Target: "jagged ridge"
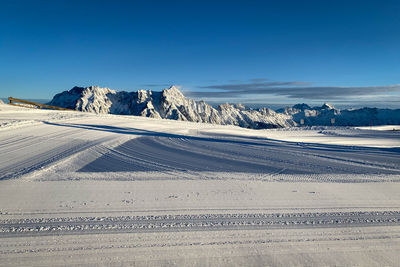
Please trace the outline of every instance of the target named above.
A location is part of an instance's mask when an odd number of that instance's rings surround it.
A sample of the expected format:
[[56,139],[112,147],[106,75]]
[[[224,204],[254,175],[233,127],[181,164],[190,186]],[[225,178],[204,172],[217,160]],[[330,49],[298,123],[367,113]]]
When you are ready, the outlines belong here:
[[[327,126],[331,125],[342,126],[357,126],[380,125],[395,125],[400,124],[400,109],[393,110],[391,109],[382,109],[365,107],[360,109],[346,109],[342,110],[334,108],[332,105],[326,103],[319,107],[314,107],[312,108],[306,104],[298,104],[292,107],[286,107],[286,108],[277,110],[277,113],[285,114],[291,116],[293,120],[296,124],[300,124],[301,120],[304,120],[304,125],[313,126]],[[331,119],[335,119],[333,124]]]
[[303,119],[305,125],[313,126],[318,125],[332,125],[331,118],[335,119],[334,125],[341,126],[360,126],[371,125],[400,124],[400,109],[394,110],[387,109],[367,108],[352,110],[339,110],[326,103],[320,107],[311,107],[303,103],[275,111],[269,108],[255,109],[246,109],[242,104],[222,104],[215,108],[203,101],[188,100],[177,87],[173,86],[160,92],[156,92],[149,90],[140,90],[136,92],[115,91],[108,88],[101,88],[96,86],[88,87],[75,87],[70,90],[57,94],[49,104],[56,106],[89,112],[142,116],[147,117],[228,125],[236,125],[242,127],[256,129],[286,127],[299,125]]
[[282,114],[278,114],[271,109],[265,108],[257,110],[247,110],[244,106],[236,104],[223,104],[215,108],[203,101],[196,101],[191,99],[187,99],[177,87],[173,86],[160,92],[156,92],[149,90],[140,90],[136,92],[115,91],[108,88],[101,88],[96,86],[86,87],[75,87],[70,90],[57,94],[49,104],[87,112],[118,114],[170,119],[177,120],[219,124],[226,125],[237,125],[242,127],[255,129],[264,128],[289,127],[296,125],[290,115]]

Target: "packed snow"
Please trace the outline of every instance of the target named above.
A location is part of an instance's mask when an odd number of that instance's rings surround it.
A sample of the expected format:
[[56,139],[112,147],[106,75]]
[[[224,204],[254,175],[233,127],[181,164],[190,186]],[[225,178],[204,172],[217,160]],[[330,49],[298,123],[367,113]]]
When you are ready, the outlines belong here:
[[[38,265],[43,266],[66,265],[221,265],[225,266],[264,265],[282,266],[295,265],[341,265],[396,266],[400,249],[400,131],[378,128],[330,127],[326,126],[255,130],[234,126],[123,115],[106,114],[114,105],[108,102],[110,91],[104,90],[96,99],[103,97],[102,105],[90,106],[92,102],[79,102],[83,107],[98,108],[97,112],[56,111],[31,109],[0,104],[0,251],[1,265]],[[142,99],[153,98],[147,90],[139,93]],[[178,97],[180,93],[177,89],[173,98]]]

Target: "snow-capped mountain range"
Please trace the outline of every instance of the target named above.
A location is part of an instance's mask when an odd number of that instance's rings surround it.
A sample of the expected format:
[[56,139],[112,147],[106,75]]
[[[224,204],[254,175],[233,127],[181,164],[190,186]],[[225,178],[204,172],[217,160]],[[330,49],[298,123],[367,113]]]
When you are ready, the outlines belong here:
[[186,98],[178,88],[173,86],[160,92],[148,90],[140,90],[136,92],[115,91],[108,88],[101,88],[96,86],[88,87],[75,87],[70,90],[55,95],[49,105],[89,112],[140,116],[178,120],[229,125],[236,125],[241,127],[257,129],[266,128],[275,128],[296,126],[302,124],[311,126],[320,125],[332,125],[332,118],[334,118],[334,125],[341,126],[362,126],[371,125],[400,124],[400,109],[393,110],[389,109],[365,108],[353,110],[339,110],[328,104],[318,107],[311,107],[306,104],[299,104],[275,111],[269,108],[249,109],[240,104],[222,104],[215,108],[203,101],[197,101]]

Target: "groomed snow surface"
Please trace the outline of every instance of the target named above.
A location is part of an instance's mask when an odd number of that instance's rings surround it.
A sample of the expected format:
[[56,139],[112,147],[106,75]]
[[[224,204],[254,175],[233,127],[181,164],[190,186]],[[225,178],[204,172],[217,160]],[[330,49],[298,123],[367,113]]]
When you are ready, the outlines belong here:
[[374,128],[326,127],[253,130],[238,127],[136,117],[61,111],[37,110],[0,104],[0,266],[108,265],[167,266],[171,265],[188,266],[397,266],[400,261],[400,134],[397,126]]

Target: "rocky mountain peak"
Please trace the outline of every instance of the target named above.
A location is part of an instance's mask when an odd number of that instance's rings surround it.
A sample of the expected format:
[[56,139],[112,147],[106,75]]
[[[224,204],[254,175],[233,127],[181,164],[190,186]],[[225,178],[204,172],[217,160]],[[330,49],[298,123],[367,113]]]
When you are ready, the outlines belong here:
[[292,107],[295,109],[303,110],[307,109],[311,109],[312,108],[308,105],[304,103],[300,104],[297,104]]
[[400,124],[400,110],[361,109],[357,110],[338,110],[328,103],[321,106],[312,108],[306,104],[299,104],[275,111],[266,108],[260,109],[246,109],[242,104],[222,104],[215,108],[203,101],[197,101],[186,98],[176,85],[159,92],[148,90],[141,90],[134,92],[117,91],[107,88],[102,88],[98,86],[80,87],[76,86],[70,90],[57,94],[49,104],[55,106],[89,112],[140,116],[188,121],[240,126],[253,129],[298,126],[302,120],[305,125],[313,126],[318,125],[331,125],[331,119],[335,118],[335,126],[356,126],[369,125],[372,118],[375,124]]
[[162,93],[164,97],[169,99],[170,100],[176,99],[177,100],[181,100],[185,98],[182,92],[174,85],[167,89],[164,89],[162,92]]
[[321,107],[321,109],[327,109],[332,110],[330,109],[335,109],[334,106],[328,103],[324,103]]

